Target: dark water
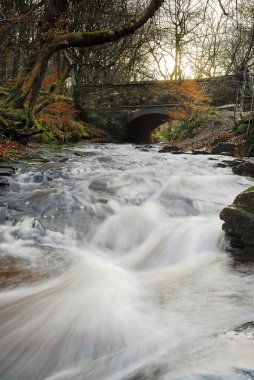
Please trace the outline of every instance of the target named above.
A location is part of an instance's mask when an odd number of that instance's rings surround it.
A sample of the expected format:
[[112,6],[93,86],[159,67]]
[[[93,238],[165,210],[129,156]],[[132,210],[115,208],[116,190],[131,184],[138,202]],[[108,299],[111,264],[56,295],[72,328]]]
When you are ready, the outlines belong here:
[[247,179],[232,175],[231,169],[215,168],[214,162],[203,156],[159,154],[156,144],[148,153],[129,145],[80,145],[74,149],[81,156],[74,156],[64,163],[60,155],[49,162],[28,164],[20,167],[11,181],[11,192],[1,195],[1,210],[4,215],[0,229],[0,251],[3,259],[20,266],[20,271],[28,271],[28,281],[10,281],[10,287],[0,292],[0,380],[72,380],[122,379],[143,380],[147,379],[174,380],[242,380],[254,378],[254,342],[252,334],[235,333],[231,330],[254,317],[254,277],[252,271],[238,271],[222,249],[223,235],[218,214],[223,207],[232,202],[236,194],[251,185]]

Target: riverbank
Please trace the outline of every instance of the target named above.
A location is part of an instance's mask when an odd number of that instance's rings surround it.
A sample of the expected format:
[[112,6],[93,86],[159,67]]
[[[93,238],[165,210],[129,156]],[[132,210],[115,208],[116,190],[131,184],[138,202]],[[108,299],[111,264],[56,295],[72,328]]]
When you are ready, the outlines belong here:
[[220,154],[231,155],[235,157],[243,157],[247,155],[249,146],[246,142],[246,135],[244,129],[241,130],[235,127],[235,120],[234,111],[225,109],[217,109],[203,117],[202,121],[199,126],[194,128],[191,123],[187,121],[184,125],[184,130],[180,123],[179,134],[176,129],[173,137],[167,141],[163,141],[170,147],[170,151],[174,151],[174,146],[176,151],[196,151],[201,153],[214,154]]
[[44,100],[41,104],[35,111],[34,124],[29,126],[28,118],[26,112],[21,109],[12,109],[8,104],[8,96],[10,96],[10,89],[0,87],[0,157],[15,159],[15,151],[17,157],[25,151],[27,145],[35,143],[39,144],[50,143],[63,143],[90,142],[111,142],[112,138],[103,130],[92,124],[84,122],[81,117],[81,113],[71,97],[60,95],[54,95],[48,103]]

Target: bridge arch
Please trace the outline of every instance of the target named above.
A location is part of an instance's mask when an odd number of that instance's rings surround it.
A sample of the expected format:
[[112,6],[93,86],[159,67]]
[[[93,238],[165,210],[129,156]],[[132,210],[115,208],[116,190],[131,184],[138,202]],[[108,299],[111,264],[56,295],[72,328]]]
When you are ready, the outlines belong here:
[[171,119],[167,112],[158,112],[157,110],[153,112],[151,110],[144,113],[137,112],[135,116],[124,126],[125,132],[125,137],[124,142],[137,143],[149,143],[152,141],[151,134],[153,130],[154,130],[167,121]]
[[[143,82],[123,84],[111,84],[94,86],[79,86],[74,88],[74,99],[81,112],[81,117],[85,122],[93,124],[106,132],[106,133],[113,141],[118,142],[130,141],[133,142],[142,142],[151,140],[151,131],[170,118],[167,116],[178,109],[180,101],[176,87],[181,85],[182,81],[153,81],[151,82]],[[216,77],[218,78],[206,79],[197,81],[211,98],[212,102],[215,106],[234,103],[236,94],[236,83],[234,77]]]

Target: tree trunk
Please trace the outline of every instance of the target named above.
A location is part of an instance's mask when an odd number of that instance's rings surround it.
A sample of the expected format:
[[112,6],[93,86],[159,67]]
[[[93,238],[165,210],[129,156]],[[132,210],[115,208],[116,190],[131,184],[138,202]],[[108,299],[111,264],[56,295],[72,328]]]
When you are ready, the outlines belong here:
[[55,52],[72,47],[85,47],[103,44],[118,40],[134,32],[148,21],[165,0],[151,0],[147,8],[139,15],[136,18],[114,30],[102,30],[91,32],[77,32],[69,33],[67,29],[66,23],[67,14],[69,6],[69,1],[65,0],[50,0],[47,5],[44,15],[39,23],[39,31],[33,44],[27,66],[28,68],[25,77],[16,90],[8,100],[14,108],[26,108],[28,112],[29,122],[33,124],[33,117],[34,109],[46,72],[48,64],[50,58]]

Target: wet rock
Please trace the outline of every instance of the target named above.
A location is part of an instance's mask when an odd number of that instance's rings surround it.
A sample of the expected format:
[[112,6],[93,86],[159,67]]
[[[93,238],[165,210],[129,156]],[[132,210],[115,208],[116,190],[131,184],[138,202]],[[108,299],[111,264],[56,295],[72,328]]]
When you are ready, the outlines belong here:
[[13,175],[15,171],[12,167],[8,168],[9,167],[1,167],[0,165],[0,177],[9,177]]
[[160,148],[159,153],[175,153],[177,152],[182,153],[181,149],[177,146],[173,145],[166,145],[161,149]]
[[10,184],[8,178],[14,175],[15,171],[15,168],[7,163],[3,162],[4,163],[0,163],[0,190],[6,189]]
[[175,154],[184,154],[189,153],[191,152],[187,152],[180,150],[178,151],[173,151],[170,153]]
[[205,149],[194,149],[193,151],[192,149],[192,154],[195,155],[206,155],[210,153]]
[[5,179],[0,177],[0,188],[5,188],[9,186],[10,185],[9,181]]
[[220,162],[216,164],[215,163],[214,167],[223,168],[229,167],[228,166],[226,163]]
[[47,163],[51,162],[51,160],[45,157],[40,157],[36,158],[37,163],[38,162]]
[[[244,161],[240,159],[236,159],[238,160],[224,160],[217,162],[219,163],[214,164],[214,167],[224,168],[228,167],[232,168],[237,166],[241,164]],[[211,159],[213,158],[209,158],[209,160]],[[218,160],[216,159],[215,159],[216,161]]]
[[252,162],[248,161],[244,162],[243,162],[238,165],[234,166],[232,170],[234,174],[251,177],[254,178],[254,165]]
[[96,155],[96,153],[95,152],[79,151],[74,151],[73,154],[78,157],[87,157]]
[[74,155],[79,157],[83,157],[85,155],[81,154],[84,152],[80,152],[74,151]]
[[103,192],[107,190],[107,184],[106,182],[96,181],[96,180],[92,182],[88,187],[90,190],[97,191],[101,192],[101,191]]
[[6,221],[7,217],[7,207],[0,207],[0,224],[2,224]]
[[224,243],[224,248],[226,252],[230,255],[233,260],[232,263],[233,267],[242,272],[246,274],[251,272],[252,274],[254,271],[254,246],[244,244],[241,240],[241,238],[237,236],[231,235],[227,233],[226,232]]
[[0,289],[4,288],[15,287],[19,285],[35,283],[44,279],[47,278],[46,273],[41,273],[28,269],[29,264],[26,260],[9,256],[0,256],[0,265],[1,269],[0,276]]
[[220,217],[224,222],[223,227],[222,225],[223,230],[231,236],[235,236],[239,238],[241,242],[245,245],[254,245],[254,186],[239,194],[235,199],[232,205],[224,208],[221,212]]
[[234,329],[233,331],[238,332],[251,332],[253,336],[253,340],[254,338],[254,321],[251,321],[247,322]]
[[139,149],[139,150],[147,152],[151,150],[153,147],[152,145],[139,145],[141,146],[136,146],[135,149]]
[[223,155],[221,154],[225,154],[229,155],[234,153],[233,152],[236,147],[236,145],[230,143],[226,143],[222,142],[220,143],[219,143],[212,149],[211,154],[218,154]]
[[222,163],[229,167],[233,167],[232,168],[237,166],[241,164],[242,162],[243,164],[243,160],[239,159],[234,159],[236,160],[222,160]]
[[249,379],[249,380],[254,379],[254,371],[247,369],[236,369],[236,372],[240,374],[241,375],[243,375],[246,380]]
[[59,162],[63,163],[68,161],[70,159],[67,157],[60,159]]
[[[224,337],[231,339],[237,336],[238,336],[244,339],[252,341],[254,340],[254,321],[248,321],[237,327],[223,334]],[[238,372],[245,372],[245,370],[239,369],[238,368]],[[249,377],[252,379],[253,379],[253,377]],[[252,373],[253,374],[254,374],[253,370]]]

